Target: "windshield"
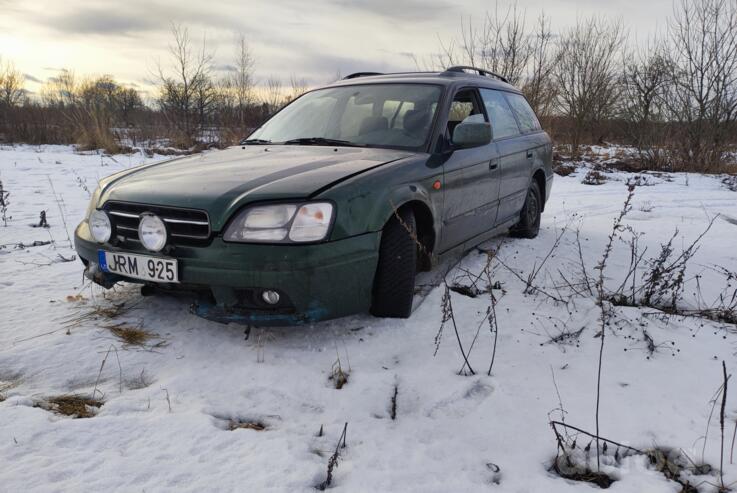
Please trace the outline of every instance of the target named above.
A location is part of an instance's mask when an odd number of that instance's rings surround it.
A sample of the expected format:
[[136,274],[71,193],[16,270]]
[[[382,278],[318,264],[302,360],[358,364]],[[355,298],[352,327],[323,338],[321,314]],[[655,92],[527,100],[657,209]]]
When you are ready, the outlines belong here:
[[419,84],[372,84],[368,85],[355,85],[317,90],[306,94],[287,106],[253,133],[248,140],[254,143],[283,143],[309,145],[357,145],[373,147],[393,147],[417,150],[424,145],[428,137],[442,89],[438,86]]

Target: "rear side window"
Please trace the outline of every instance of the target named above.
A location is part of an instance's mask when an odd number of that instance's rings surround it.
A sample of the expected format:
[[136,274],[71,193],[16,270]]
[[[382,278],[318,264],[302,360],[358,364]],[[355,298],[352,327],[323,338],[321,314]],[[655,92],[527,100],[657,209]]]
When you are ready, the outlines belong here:
[[533,132],[541,129],[541,126],[534,112],[524,97],[518,94],[507,93],[507,97],[512,108],[518,120],[521,129],[523,133]]
[[499,91],[487,89],[479,89],[490,120],[493,132],[494,139],[509,137],[519,135],[520,131],[513,113],[504,95]]

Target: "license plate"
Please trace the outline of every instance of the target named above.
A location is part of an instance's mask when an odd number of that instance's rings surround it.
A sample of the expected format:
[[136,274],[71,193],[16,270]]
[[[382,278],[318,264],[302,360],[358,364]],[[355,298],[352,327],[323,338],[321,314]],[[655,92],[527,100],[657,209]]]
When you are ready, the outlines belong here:
[[100,250],[98,253],[98,258],[100,267],[102,271],[139,279],[157,282],[172,283],[178,283],[178,269],[177,260],[149,256],[115,252],[108,252]]

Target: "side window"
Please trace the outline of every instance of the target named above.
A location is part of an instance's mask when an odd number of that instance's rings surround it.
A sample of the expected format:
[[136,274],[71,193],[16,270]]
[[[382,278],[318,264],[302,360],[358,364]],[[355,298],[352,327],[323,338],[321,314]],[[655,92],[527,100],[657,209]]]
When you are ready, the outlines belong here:
[[541,129],[541,126],[534,112],[525,98],[518,94],[507,93],[507,98],[517,118],[520,127],[523,133],[533,132]]
[[481,89],[480,92],[488,115],[491,121],[493,136],[495,139],[513,136],[520,134],[520,131],[512,111],[505,97],[500,91],[487,89]]
[[456,126],[463,121],[472,116],[485,122],[485,118],[479,104],[478,99],[473,90],[462,90],[457,93],[451,103],[448,120],[448,132],[451,137]]

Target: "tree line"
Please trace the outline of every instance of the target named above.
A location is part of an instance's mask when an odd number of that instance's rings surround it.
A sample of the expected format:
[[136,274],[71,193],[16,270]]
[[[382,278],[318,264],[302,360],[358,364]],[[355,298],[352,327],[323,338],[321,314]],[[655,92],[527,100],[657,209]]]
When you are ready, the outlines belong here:
[[214,70],[213,55],[204,41],[200,46],[191,37],[187,28],[173,23],[166,61],[157,64],[149,78],[156,91],[152,98],[145,102],[141,91],[118,82],[110,75],[84,77],[64,68],[44,83],[38,94],[31,98],[24,87],[24,76],[10,61],[0,63],[0,141],[34,143],[75,143],[83,150],[104,149],[110,152],[119,152],[134,146],[171,147],[190,150],[211,145],[227,145],[237,142],[282,106],[307,90],[307,82],[292,75],[289,86],[283,86],[280,80],[273,76],[268,78],[263,89],[257,90],[254,67],[255,58],[244,35],[238,35],[235,40],[232,59],[224,76],[218,76]]
[[531,26],[517,6],[489,11],[481,23],[463,22],[458,37],[441,43],[439,52],[428,64],[436,66],[463,64],[477,66],[499,74],[521,89],[558,143],[567,144],[573,157],[578,157],[583,143],[601,143],[609,139],[634,146],[640,165],[652,169],[689,170],[715,172],[725,169],[725,164],[734,162],[737,139],[737,0],[676,0],[664,33],[652,36],[647,42],[633,47],[622,21],[600,17],[583,18],[557,36],[552,32],[549,19],[542,13]]
[[[522,90],[558,144],[577,159],[584,144],[615,142],[633,146],[640,166],[651,169],[688,170],[718,172],[734,159],[737,140],[737,0],[675,0],[665,31],[651,36],[646,42],[634,43],[621,20],[600,17],[580,18],[569,28],[556,34],[544,13],[531,22],[515,4],[503,9],[499,4],[481,20],[462,20],[457,36],[440,40],[437,53],[427,59],[414,59],[418,69],[437,70],[453,65],[471,65],[497,73]],[[234,143],[288,102],[308,90],[306,81],[293,75],[286,85],[273,76],[256,84],[255,57],[244,35],[237,36],[227,74],[219,77],[213,67],[213,55],[205,42],[194,42],[185,26],[173,24],[166,62],[157,64],[150,78],[157,91],[151,101],[144,102],[139,91],[116,82],[110,75],[83,79],[67,69],[47,81],[36,99],[25,96],[23,75],[8,62],[0,64],[0,138],[11,141],[76,143],[85,148],[104,148],[113,151],[127,145],[165,141],[174,147],[187,148],[214,142],[223,145]]]

